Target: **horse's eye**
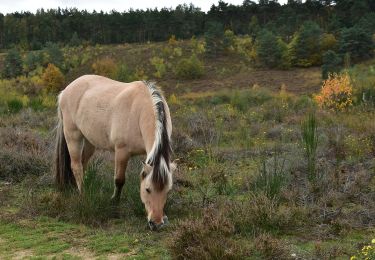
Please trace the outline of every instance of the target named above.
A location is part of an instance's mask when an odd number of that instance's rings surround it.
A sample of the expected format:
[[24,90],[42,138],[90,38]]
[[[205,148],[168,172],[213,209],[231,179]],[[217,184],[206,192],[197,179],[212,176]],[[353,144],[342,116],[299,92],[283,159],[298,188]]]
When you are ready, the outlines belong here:
[[151,193],[151,190],[148,188],[146,188],[146,192],[149,193]]

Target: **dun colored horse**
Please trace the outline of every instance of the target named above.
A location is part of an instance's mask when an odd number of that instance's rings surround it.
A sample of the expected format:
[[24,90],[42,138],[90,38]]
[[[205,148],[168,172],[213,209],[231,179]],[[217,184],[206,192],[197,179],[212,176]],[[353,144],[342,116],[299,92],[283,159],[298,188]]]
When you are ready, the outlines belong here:
[[128,161],[131,156],[146,153],[147,157],[141,173],[140,195],[146,209],[149,225],[152,230],[160,228],[167,219],[163,212],[168,193],[172,186],[172,173],[175,168],[175,164],[171,162],[171,137],[172,127],[169,108],[161,92],[153,83],[140,81],[129,83],[123,83],[99,76],[93,75],[85,75],[75,80],[62,91],[58,98],[58,115],[59,119],[56,146],[56,180],[59,187],[63,188],[69,185],[76,185],[81,194],[84,173],[89,160],[96,148],[114,151],[115,155],[115,170],[114,179],[115,187],[112,199],[116,201],[120,199],[121,191],[125,181],[125,173]]

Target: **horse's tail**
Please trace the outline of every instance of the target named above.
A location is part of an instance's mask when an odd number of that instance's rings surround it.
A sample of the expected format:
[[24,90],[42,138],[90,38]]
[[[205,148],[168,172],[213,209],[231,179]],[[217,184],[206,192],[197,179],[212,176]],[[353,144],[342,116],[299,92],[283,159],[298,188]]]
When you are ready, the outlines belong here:
[[55,177],[58,188],[63,189],[69,186],[75,185],[75,179],[71,167],[71,161],[70,156],[67,145],[63,129],[63,121],[62,114],[59,104],[58,106],[58,120],[56,139],[55,162]]

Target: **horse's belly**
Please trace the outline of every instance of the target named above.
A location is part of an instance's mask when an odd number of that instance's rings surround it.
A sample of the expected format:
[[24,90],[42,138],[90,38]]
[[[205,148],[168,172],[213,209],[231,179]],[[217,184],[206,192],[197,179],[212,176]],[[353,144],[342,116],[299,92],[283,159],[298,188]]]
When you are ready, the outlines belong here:
[[76,121],[78,127],[82,133],[85,138],[93,145],[97,148],[111,150],[113,150],[113,145],[110,140],[110,127],[108,121],[108,117],[105,115],[100,115],[100,113],[92,113],[89,112],[85,113],[79,113],[79,120]]

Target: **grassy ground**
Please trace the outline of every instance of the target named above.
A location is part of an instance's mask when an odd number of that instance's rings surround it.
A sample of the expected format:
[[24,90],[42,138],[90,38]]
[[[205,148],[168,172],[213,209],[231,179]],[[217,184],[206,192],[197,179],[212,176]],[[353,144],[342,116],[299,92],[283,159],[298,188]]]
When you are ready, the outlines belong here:
[[[174,158],[178,160],[179,168],[174,177],[174,188],[169,197],[166,209],[171,224],[159,232],[151,232],[147,227],[143,207],[139,197],[139,182],[140,158],[134,158],[128,168],[126,186],[119,206],[108,203],[112,192],[113,155],[102,150],[97,153],[86,173],[83,197],[74,191],[58,192],[54,186],[52,173],[53,135],[56,119],[54,107],[40,110],[25,108],[16,113],[3,113],[0,118],[0,259],[141,259],[159,258],[224,259],[347,259],[375,237],[375,160],[375,110],[373,105],[360,104],[340,113],[318,109],[310,96],[320,87],[320,74],[317,68],[286,71],[265,71],[253,69],[239,63],[237,57],[228,55],[215,60],[205,59],[205,74],[202,79],[180,80],[168,71],[159,81],[163,87],[170,106],[174,125],[173,142]],[[163,50],[163,44],[106,46],[95,49],[98,54],[116,56],[134,66],[140,54],[144,63],[145,72],[152,79],[153,68],[146,64],[150,57]],[[89,62],[67,73],[67,77],[73,78],[90,70]],[[307,156],[306,149],[312,149],[313,156]],[[309,116],[315,118],[316,126],[309,121]]]

